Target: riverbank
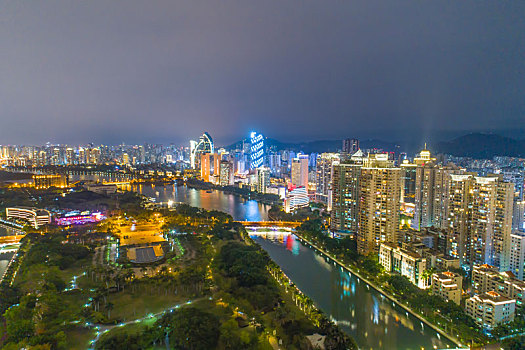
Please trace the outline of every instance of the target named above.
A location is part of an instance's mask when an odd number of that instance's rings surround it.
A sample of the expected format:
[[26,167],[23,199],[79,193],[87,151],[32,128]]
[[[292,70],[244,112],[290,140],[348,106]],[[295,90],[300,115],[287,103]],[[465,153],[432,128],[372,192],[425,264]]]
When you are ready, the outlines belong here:
[[310,246],[322,255],[335,263],[347,271],[363,281],[382,295],[406,311],[438,333],[448,339],[459,347],[463,347],[459,339],[447,333],[437,326],[429,321],[409,307],[405,305],[392,295],[382,289],[382,288],[371,281],[354,269],[345,264],[315,244],[306,239],[298,233],[294,233],[299,240],[301,242]]
[[188,179],[185,184],[188,188],[192,188],[200,190],[216,190],[221,191],[225,193],[234,195],[249,200],[254,200],[263,204],[273,205],[276,204],[280,204],[281,201],[278,195],[270,194],[265,194],[257,192],[252,191],[246,188],[242,188],[234,186],[223,186],[215,185],[211,183],[198,180],[194,179]]

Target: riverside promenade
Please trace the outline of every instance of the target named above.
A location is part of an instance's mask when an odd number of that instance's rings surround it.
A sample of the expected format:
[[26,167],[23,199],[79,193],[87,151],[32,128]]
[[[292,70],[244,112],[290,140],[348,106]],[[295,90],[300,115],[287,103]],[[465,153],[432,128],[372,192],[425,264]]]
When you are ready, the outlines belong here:
[[459,339],[447,333],[436,325],[426,319],[406,305],[401,302],[392,295],[384,290],[379,286],[369,280],[350,267],[331,255],[323,249],[318,247],[317,245],[311,242],[296,232],[293,234],[303,243],[307,244],[320,253],[363,281],[394,303],[398,305],[422,322],[427,325],[441,335],[445,337],[457,345],[460,349],[469,349],[469,347],[462,344]]

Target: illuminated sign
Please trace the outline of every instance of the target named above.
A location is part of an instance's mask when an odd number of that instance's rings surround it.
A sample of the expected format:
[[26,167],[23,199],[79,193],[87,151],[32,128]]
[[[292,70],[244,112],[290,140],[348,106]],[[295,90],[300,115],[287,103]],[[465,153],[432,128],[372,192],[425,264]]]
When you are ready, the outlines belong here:
[[255,169],[263,165],[264,157],[264,138],[262,134],[257,134],[256,132],[252,132],[250,136],[251,136],[251,161],[250,168]]

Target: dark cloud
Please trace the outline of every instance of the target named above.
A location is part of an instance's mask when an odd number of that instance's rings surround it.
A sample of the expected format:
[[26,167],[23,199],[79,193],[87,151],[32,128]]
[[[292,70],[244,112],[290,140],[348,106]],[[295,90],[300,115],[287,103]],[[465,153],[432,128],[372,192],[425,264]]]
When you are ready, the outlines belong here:
[[0,143],[83,142],[185,142],[207,130],[220,142],[230,142],[255,129],[275,138],[297,140],[410,133],[425,136],[436,130],[446,131],[525,128],[525,1],[329,1],[227,1],[68,1],[22,2],[14,0],[0,3]]

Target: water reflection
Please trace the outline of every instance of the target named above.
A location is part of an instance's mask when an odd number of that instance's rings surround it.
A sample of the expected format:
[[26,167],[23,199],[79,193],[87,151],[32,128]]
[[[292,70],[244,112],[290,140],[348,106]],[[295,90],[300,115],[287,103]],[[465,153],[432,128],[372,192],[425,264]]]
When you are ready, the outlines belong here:
[[400,307],[396,305],[362,281],[331,261],[317,254],[311,249],[301,244],[288,232],[267,232],[263,235],[258,229],[253,237],[303,292],[310,296],[318,307],[328,314],[343,330],[355,338],[360,348],[385,349],[429,349],[453,347],[453,343],[439,337],[437,333],[428,327],[422,327],[420,321]]

